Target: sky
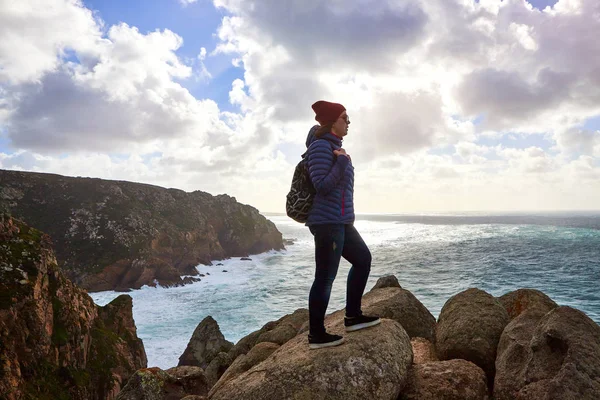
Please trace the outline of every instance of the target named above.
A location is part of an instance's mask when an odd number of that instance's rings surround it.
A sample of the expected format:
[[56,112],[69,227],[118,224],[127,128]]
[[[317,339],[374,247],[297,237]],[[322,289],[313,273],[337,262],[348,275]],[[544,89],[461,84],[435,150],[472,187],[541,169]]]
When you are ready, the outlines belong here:
[[343,144],[355,167],[354,209],[359,213],[426,213],[430,212],[600,210],[600,3],[596,0],[314,0],[127,0],[2,0],[0,10],[0,168],[140,182],[189,191],[200,190],[215,194],[225,193],[264,212],[283,212],[295,165],[304,151],[306,135],[315,122],[311,104],[320,99],[345,105],[352,124]]

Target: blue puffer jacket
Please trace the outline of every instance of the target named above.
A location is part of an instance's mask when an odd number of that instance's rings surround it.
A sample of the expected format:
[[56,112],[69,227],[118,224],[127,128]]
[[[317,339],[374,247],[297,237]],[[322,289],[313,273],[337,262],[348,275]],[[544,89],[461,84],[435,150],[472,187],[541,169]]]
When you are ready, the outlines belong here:
[[354,169],[348,157],[344,156],[337,156],[333,153],[333,149],[339,149],[342,145],[342,139],[331,133],[327,133],[318,139],[313,135],[319,126],[314,126],[310,131],[306,140],[309,175],[316,190],[316,194],[306,224],[306,226],[324,224],[352,224],[355,219],[353,201]]

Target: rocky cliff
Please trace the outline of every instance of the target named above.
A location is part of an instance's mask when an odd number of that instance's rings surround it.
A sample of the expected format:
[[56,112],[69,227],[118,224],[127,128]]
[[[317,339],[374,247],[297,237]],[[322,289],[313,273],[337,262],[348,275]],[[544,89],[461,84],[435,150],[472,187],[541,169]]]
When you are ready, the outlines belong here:
[[208,264],[213,260],[259,253],[273,249],[283,249],[282,236],[273,223],[264,218],[255,208],[238,203],[235,198],[225,195],[213,196],[200,190],[190,193],[143,184],[87,178],[75,178],[47,174],[0,170],[0,212],[5,212],[50,235],[54,243],[57,258],[66,275],[75,283],[89,291],[118,290],[158,284],[166,286],[185,284],[180,275],[198,275],[195,266],[201,263]]
[[113,399],[136,370],[147,366],[146,356],[142,342],[137,336],[132,314],[132,298],[127,295],[121,295],[104,307],[97,307],[87,293],[73,284],[60,270],[50,242],[50,237],[6,215],[0,214],[0,398],[9,400],[24,399],[48,400],[67,399],[97,400]]

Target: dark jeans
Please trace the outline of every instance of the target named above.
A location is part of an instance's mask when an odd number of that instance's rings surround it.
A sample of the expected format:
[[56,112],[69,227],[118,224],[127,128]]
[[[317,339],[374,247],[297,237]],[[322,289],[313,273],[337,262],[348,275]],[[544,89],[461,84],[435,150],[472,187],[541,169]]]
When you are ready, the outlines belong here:
[[316,266],[315,279],[311,288],[309,298],[309,324],[310,333],[314,335],[325,332],[324,321],[333,283],[337,273],[341,257],[345,258],[351,265],[347,281],[346,316],[351,317],[361,315],[361,299],[369,276],[371,264],[371,253],[362,238],[353,225],[335,224],[309,226],[310,230],[314,237]]

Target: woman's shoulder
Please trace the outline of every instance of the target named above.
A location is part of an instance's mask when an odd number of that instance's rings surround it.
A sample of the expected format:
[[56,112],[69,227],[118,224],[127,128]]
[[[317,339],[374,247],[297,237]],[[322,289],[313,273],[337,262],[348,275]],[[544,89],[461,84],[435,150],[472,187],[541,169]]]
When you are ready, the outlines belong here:
[[334,143],[324,138],[318,138],[320,139],[316,139],[313,143],[312,142],[309,148],[309,152],[311,149],[320,150],[329,150],[333,149],[337,147]]
[[308,150],[308,155],[309,159],[315,162],[319,162],[324,161],[331,162],[334,158],[333,152],[334,148],[330,142],[324,139],[318,139],[312,143]]

